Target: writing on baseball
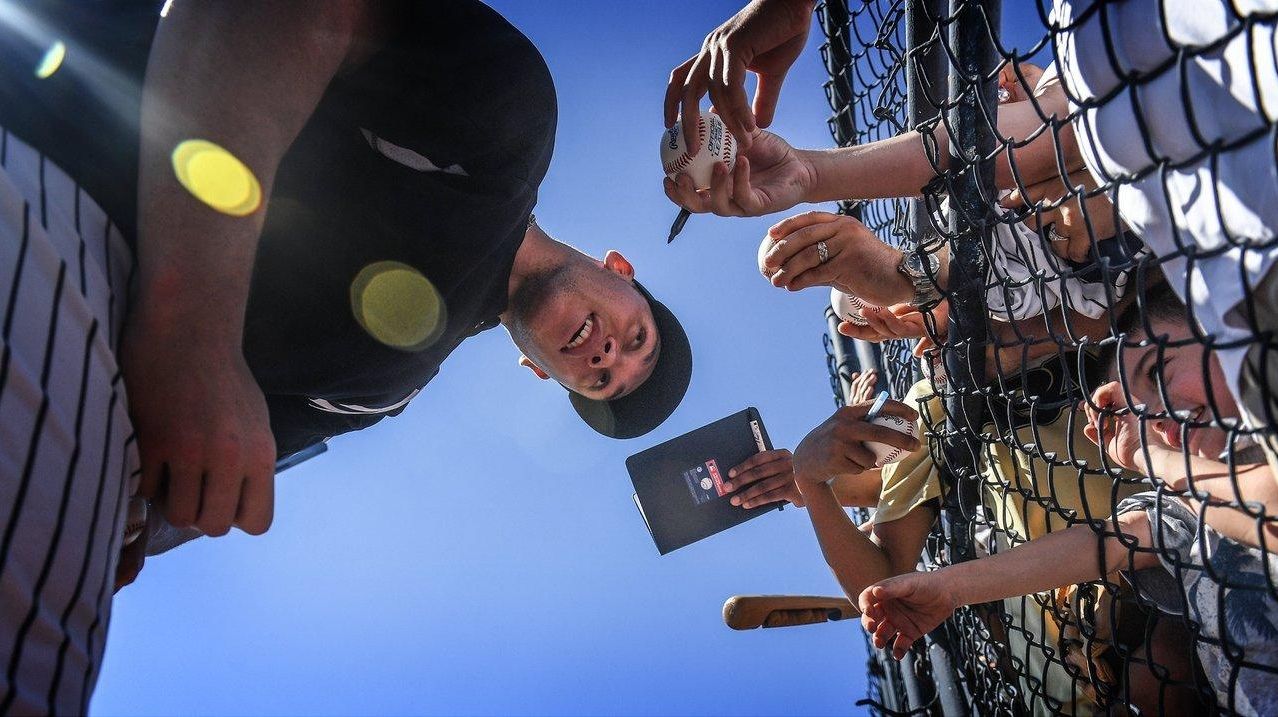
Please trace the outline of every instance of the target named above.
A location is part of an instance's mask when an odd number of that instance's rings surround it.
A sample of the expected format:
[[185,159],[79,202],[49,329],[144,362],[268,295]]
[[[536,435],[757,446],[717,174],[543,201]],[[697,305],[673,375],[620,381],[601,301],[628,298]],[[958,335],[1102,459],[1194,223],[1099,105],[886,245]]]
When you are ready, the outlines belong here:
[[673,180],[680,174],[688,174],[697,189],[710,188],[714,165],[722,161],[730,171],[734,168],[737,150],[736,139],[727,129],[725,124],[716,114],[702,111],[696,119],[699,141],[699,149],[695,155],[689,153],[683,136],[682,119],[663,133],[660,149],[664,172]]
[[[879,442],[866,442],[865,446],[872,452],[876,459],[875,467],[880,467],[900,461],[909,453],[905,450]],[[916,422],[892,415],[881,415],[871,420],[872,424],[884,426],[908,435],[914,438],[918,438],[918,427]]]

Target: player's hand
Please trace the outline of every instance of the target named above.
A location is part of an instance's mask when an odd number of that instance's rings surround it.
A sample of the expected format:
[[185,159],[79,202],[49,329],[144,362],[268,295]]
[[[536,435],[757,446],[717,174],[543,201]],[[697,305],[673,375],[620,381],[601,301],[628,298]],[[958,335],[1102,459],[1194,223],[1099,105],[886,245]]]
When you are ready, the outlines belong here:
[[[912,452],[918,449],[920,444],[917,438],[884,426],[868,423],[864,419],[874,401],[865,402],[840,408],[829,418],[810,432],[796,448],[793,461],[796,484],[801,491],[820,485],[839,475],[861,473],[875,468],[876,458],[873,452],[865,443],[877,442]],[[912,422],[918,419],[918,412],[903,403],[892,400],[885,403],[881,414],[898,416]]]
[[136,318],[127,330],[122,348],[122,364],[142,465],[139,494],[158,504],[168,522],[177,527],[193,526],[209,536],[221,536],[236,525],[249,534],[264,534],[273,519],[275,445],[264,397],[248,368],[238,345],[203,345],[198,328],[179,323],[183,330],[158,329],[144,318]]
[[[886,306],[914,299],[914,289],[909,280],[896,269],[902,253],[879,240],[864,224],[852,217],[817,211],[791,216],[773,226],[763,241],[772,243],[765,253],[761,247],[761,271],[774,286],[794,291],[815,286],[829,286],[859,297],[872,304]],[[828,260],[822,263],[818,245],[824,241],[828,251]]]
[[729,501],[734,505],[751,508],[779,501],[786,501],[803,508],[803,500],[794,481],[791,452],[785,448],[757,453],[728,472],[729,481],[723,486],[727,490],[736,492]]
[[858,600],[864,628],[878,648],[890,647],[894,659],[901,660],[914,642],[937,627],[959,607],[959,602],[946,586],[944,578],[936,573],[916,572],[890,578],[862,590]]
[[803,202],[814,182],[814,170],[806,155],[773,133],[757,130],[753,133],[754,141],[749,149],[739,148],[733,171],[729,172],[723,163],[716,164],[711,177],[711,186],[707,189],[697,190],[690,176],[680,175],[674,180],[664,179],[664,189],[669,200],[695,213],[712,213],[722,216],[758,216],[785,210]]
[[[700,98],[708,92],[712,102],[744,151],[756,141],[755,129],[770,127],[786,74],[804,47],[811,24],[814,4],[813,0],[754,0],[706,37],[699,52],[671,72],[664,101],[665,127],[671,127],[679,116],[694,117],[699,113]],[[745,75],[747,71],[757,74],[758,83],[752,107],[746,104]],[[700,146],[693,125],[685,124],[685,143],[693,151]]]

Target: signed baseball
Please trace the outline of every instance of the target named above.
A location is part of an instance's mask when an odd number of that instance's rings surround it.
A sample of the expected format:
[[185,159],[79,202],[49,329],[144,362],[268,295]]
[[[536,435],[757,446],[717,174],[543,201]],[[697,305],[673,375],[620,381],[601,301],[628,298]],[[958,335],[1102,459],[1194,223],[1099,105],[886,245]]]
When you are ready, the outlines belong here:
[[683,136],[682,121],[677,122],[662,135],[661,157],[666,175],[673,180],[680,174],[689,174],[697,190],[710,188],[714,164],[722,161],[730,172],[735,165],[737,146],[735,137],[730,133],[721,119],[715,113],[701,112],[697,120],[700,149],[695,155],[689,155]]
[[863,311],[879,308],[878,306],[869,303],[856,296],[841,291],[836,288],[831,288],[831,305],[836,315],[843,320],[858,326],[868,325],[863,316]]
[[[876,457],[876,467],[881,467],[901,460],[909,453],[899,448],[878,442],[866,442],[866,446]],[[872,421],[873,424],[884,426],[900,432],[905,433],[912,437],[917,437],[918,430],[916,423],[893,415],[881,415]]]
[[944,389],[948,384],[948,373],[942,356],[939,350],[933,348],[926,351],[920,365],[922,375],[925,381],[929,381],[929,387],[938,390]]

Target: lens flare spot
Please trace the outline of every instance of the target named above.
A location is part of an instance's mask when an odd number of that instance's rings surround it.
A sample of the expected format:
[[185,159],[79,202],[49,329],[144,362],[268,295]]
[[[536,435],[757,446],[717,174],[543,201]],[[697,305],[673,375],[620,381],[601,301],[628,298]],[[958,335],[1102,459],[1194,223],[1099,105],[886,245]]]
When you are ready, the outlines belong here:
[[35,69],[35,76],[40,79],[46,79],[56,73],[63,63],[65,59],[67,50],[66,45],[61,41],[54,41],[45,52]]
[[395,261],[380,261],[364,267],[352,282],[351,293],[352,310],[356,319],[369,335],[381,343],[402,350],[415,351],[425,349],[438,338],[446,324],[446,307],[438,291],[428,279],[411,266]]
[[217,211],[234,216],[245,216],[255,211],[261,204],[261,188],[256,177],[241,161],[228,151],[216,144],[203,139],[192,139],[181,142],[175,149],[172,155],[173,167],[178,180],[192,195]]

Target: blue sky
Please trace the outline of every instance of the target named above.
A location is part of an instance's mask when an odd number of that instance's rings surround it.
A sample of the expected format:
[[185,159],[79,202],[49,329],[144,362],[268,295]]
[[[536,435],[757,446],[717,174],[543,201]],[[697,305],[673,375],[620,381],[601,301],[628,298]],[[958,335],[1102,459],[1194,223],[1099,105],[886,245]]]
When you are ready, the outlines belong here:
[[[402,416],[332,442],[329,453],[280,477],[275,525],[266,536],[203,540],[149,562],[139,581],[117,598],[106,661],[92,709],[98,714],[852,714],[864,693],[864,652],[858,626],[848,622],[738,634],[722,625],[719,607],[733,593],[839,594],[802,510],[776,512],[668,556],[659,557],[633,505],[624,459],[633,453],[752,404],[760,409],[775,445],[791,447],[833,410],[821,344],[825,289],[791,294],[771,288],[755,269],[755,249],[772,219],[693,218],[673,246],[664,237],[677,210],[663,197],[658,152],[665,78],[671,68],[695,52],[705,34],[741,6],[731,2],[509,2],[492,3],[541,48],[556,80],[560,109],[557,150],[536,211],[544,229],[596,256],[616,247],[635,263],[639,279],[680,316],[693,342],[695,369],[689,396],[670,421],[646,438],[617,442],[599,438],[577,420],[560,389],[527,376],[503,330],[493,330],[464,344]],[[799,146],[830,147],[816,27],[805,52],[790,76],[773,129]]]

